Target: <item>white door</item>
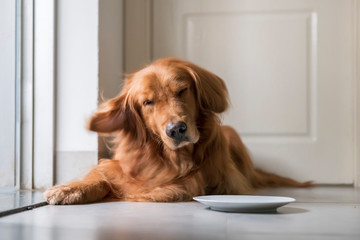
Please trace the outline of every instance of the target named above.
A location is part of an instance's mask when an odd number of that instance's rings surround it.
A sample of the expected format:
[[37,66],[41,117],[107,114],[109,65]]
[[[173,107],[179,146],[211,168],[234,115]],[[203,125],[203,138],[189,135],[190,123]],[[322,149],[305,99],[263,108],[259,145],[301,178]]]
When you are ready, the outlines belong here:
[[189,60],[217,74],[224,79],[228,87],[232,104],[231,108],[224,116],[223,122],[236,128],[251,152],[256,165],[265,170],[291,177],[302,181],[313,180],[317,183],[336,184],[350,184],[354,182],[355,146],[354,142],[355,134],[355,75],[356,47],[353,23],[355,16],[354,6],[356,1],[344,0],[330,1],[326,0],[312,1],[256,0],[252,1],[232,0],[163,0],[139,1],[130,0],[126,2],[125,69],[130,72],[145,62],[166,56],[178,56]]

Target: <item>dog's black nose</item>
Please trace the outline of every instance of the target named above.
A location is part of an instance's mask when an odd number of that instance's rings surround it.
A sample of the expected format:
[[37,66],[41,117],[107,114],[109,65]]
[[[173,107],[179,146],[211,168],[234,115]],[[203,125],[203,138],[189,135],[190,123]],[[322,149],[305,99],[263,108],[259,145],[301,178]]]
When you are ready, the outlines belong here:
[[166,133],[169,137],[178,141],[181,141],[185,135],[187,128],[187,126],[185,122],[180,121],[180,122],[173,123],[169,123],[166,128]]

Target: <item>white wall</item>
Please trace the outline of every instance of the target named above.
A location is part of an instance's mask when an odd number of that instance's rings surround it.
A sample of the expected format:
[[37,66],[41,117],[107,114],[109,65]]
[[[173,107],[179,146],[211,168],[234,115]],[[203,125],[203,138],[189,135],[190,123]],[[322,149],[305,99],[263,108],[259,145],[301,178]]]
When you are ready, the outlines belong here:
[[63,183],[72,179],[82,173],[86,172],[89,168],[97,163],[98,140],[97,134],[87,131],[86,123],[91,115],[97,108],[99,94],[103,94],[106,98],[113,97],[119,90],[122,77],[122,1],[112,0],[103,1],[95,0],[58,0],[57,15],[57,81],[56,151],[56,183]]
[[58,2],[57,51],[57,134],[57,151],[97,151],[96,135],[88,132],[85,127],[87,119],[97,106],[98,71],[98,0],[92,0],[84,1],[82,0],[63,0]]

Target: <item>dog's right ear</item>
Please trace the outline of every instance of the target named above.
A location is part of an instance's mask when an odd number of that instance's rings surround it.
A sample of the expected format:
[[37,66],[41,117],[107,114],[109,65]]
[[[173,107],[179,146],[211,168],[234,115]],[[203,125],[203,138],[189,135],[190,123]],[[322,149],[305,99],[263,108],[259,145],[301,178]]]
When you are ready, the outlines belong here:
[[183,64],[188,66],[187,70],[195,82],[195,86],[197,93],[200,105],[203,109],[207,109],[216,113],[222,113],[227,109],[229,104],[228,93],[226,86],[223,80],[215,74],[208,71],[194,64],[188,62]]
[[131,134],[135,137],[140,140],[146,138],[146,133],[141,119],[136,110],[130,107],[126,102],[126,95],[121,95],[117,97],[112,99],[111,99],[106,102],[101,106],[99,111],[93,115],[88,123],[88,129],[100,133],[109,133],[117,131],[123,130]]

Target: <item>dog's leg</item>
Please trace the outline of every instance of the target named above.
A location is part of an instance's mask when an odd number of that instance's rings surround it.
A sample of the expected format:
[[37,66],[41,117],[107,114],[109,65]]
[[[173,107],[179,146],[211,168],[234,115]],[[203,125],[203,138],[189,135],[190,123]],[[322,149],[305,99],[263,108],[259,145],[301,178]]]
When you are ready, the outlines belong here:
[[46,201],[50,204],[78,204],[94,202],[102,200],[105,196],[109,194],[112,186],[110,185],[109,180],[113,181],[113,180],[117,178],[121,178],[121,170],[120,166],[116,160],[105,160],[95,167],[85,176],[83,180],[70,183],[66,185],[61,185],[55,186],[47,190],[44,194]]
[[187,201],[191,200],[192,196],[191,196],[178,186],[174,185],[168,185],[170,186],[158,187],[148,192],[144,192],[131,194],[126,195],[124,200],[126,201],[147,202],[168,202],[183,201]]
[[47,190],[44,194],[46,201],[50,204],[78,204],[94,202],[98,201],[104,198],[108,194],[109,190],[109,186],[107,182],[102,180],[96,181],[89,181],[85,180],[71,183],[66,185],[61,185],[55,186]]
[[171,184],[159,187],[153,188],[148,189],[150,190],[140,189],[136,192],[129,193],[124,196],[124,200],[128,201],[147,202],[169,202],[186,201],[190,201],[195,196],[202,195],[206,194],[204,190],[198,183],[201,181],[196,177],[191,177],[193,178],[185,179],[186,183],[182,184]]

